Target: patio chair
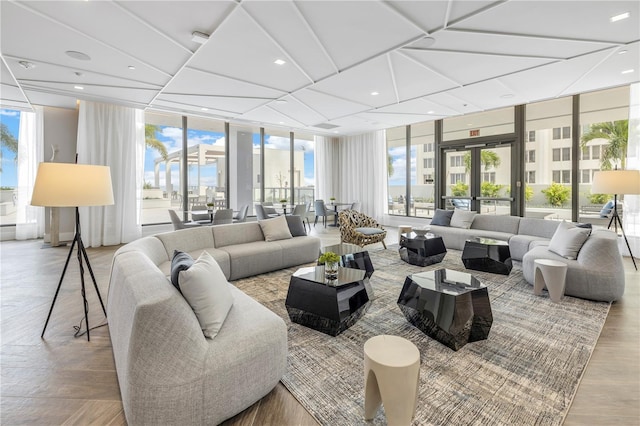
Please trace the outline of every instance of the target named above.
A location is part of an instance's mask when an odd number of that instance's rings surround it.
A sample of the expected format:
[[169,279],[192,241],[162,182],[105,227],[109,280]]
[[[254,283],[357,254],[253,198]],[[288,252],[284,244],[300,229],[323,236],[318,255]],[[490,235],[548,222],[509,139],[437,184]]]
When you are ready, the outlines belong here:
[[233,209],[219,209],[215,211],[212,224],[213,225],[229,224],[233,223]]
[[386,237],[386,230],[372,218],[364,214],[354,210],[343,210],[338,214],[340,227],[341,242],[355,244],[361,247],[379,242],[382,243],[385,249],[387,248],[384,240]]
[[242,205],[236,213],[235,211],[233,218],[233,222],[236,223],[245,222],[248,210],[249,205]]
[[315,200],[314,203],[315,216],[314,223],[314,227],[317,223],[318,217],[322,217],[325,229],[327,225],[327,217],[330,216],[334,217],[334,221],[337,221],[337,213],[333,210],[326,208],[324,200]]
[[[207,212],[208,213],[196,214],[192,213],[191,216],[192,221],[197,222],[203,224],[210,224],[211,222],[211,217],[209,213]],[[203,204],[204,205],[196,205],[192,206],[191,210],[194,211],[208,211],[209,207],[208,206]]]
[[[300,216],[306,229],[307,224],[309,227],[309,231],[311,230],[310,223],[307,216],[307,206],[303,204],[298,204],[300,205],[296,205],[291,215],[298,216]],[[306,225],[305,224],[305,219],[306,221]]]
[[180,219],[175,211],[171,209],[169,209],[169,214],[173,225],[175,230],[190,228],[194,227],[203,226],[199,223],[195,222],[184,222]]

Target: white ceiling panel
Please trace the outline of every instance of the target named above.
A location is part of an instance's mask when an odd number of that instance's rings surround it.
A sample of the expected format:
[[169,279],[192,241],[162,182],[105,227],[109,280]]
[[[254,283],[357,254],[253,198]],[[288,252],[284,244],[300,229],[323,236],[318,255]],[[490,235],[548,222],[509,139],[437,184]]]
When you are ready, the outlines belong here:
[[338,98],[309,89],[299,91],[295,95],[295,97],[306,105],[329,119],[329,120],[349,115],[369,109],[370,108],[365,105]]
[[395,91],[389,63],[386,56],[382,56],[347,70],[339,74],[326,79],[314,85],[312,89],[341,98],[352,100],[369,106],[376,107],[392,104],[398,101]]
[[[628,42],[630,36],[636,39],[640,38],[640,27],[637,20],[640,12],[640,1],[612,1],[614,0],[584,2],[570,1],[529,1],[508,1],[483,13],[474,16],[452,27],[503,33],[524,34],[561,38],[584,40],[597,40],[607,42]],[[609,18],[624,12],[629,12],[634,18],[611,23]],[[495,28],[497,22],[500,28]]]
[[136,104],[140,107],[148,104],[152,98],[156,95],[157,91],[149,89],[129,88],[118,88],[85,84],[81,85],[82,90],[75,89],[73,84],[63,83],[53,83],[49,82],[44,85],[34,82],[30,82],[22,85],[25,90],[44,91],[48,89],[54,92],[67,97],[76,97],[80,99],[94,100],[99,99],[108,99],[110,102],[128,104]]
[[310,76],[312,80],[316,81],[336,73],[337,69],[327,54],[294,4],[289,2],[278,2],[252,1],[241,4],[265,29],[294,61]]
[[449,0],[433,0],[431,1],[390,1],[389,5],[400,13],[407,21],[411,22],[424,31],[428,33],[441,28],[445,25]]
[[373,1],[362,2],[358,1],[311,1],[296,3],[313,30],[321,41],[340,70],[344,69],[397,47],[406,44],[425,34],[413,26],[408,24],[406,20],[391,10],[381,2]]
[[389,54],[392,65],[397,89],[400,101],[411,99],[421,96],[453,88],[459,85],[445,76],[437,73],[400,51]]
[[514,93],[498,80],[490,80],[470,85],[448,91],[449,94],[468,103],[472,103],[481,109],[486,110],[505,107],[510,105],[526,103],[528,100]]
[[66,96],[64,95],[40,91],[26,90],[25,92],[30,101],[33,105],[47,106],[70,109],[76,109],[78,97],[72,96]]
[[210,108],[236,114],[242,114],[266,103],[266,99],[254,98],[231,97],[217,96],[204,96],[192,95],[170,94],[162,94],[157,98],[165,102],[172,101],[180,104],[191,105],[201,108]]
[[[172,111],[178,114],[192,114],[201,117],[208,117],[222,119],[231,119],[239,116],[239,114],[230,113],[229,111],[218,110],[210,108],[206,111],[202,111],[201,107],[190,104],[185,104],[170,100],[157,99],[154,103],[154,107],[149,109],[156,111]],[[180,122],[180,118],[178,116],[178,122]]]
[[[439,105],[451,111],[456,111],[459,115],[477,112],[481,110],[475,103],[471,103],[450,94],[450,92],[444,92],[427,96],[423,98],[425,101],[435,103],[433,104]],[[441,110],[435,109],[435,113],[440,113]]]
[[313,125],[325,121],[327,118],[310,108],[303,103],[292,97],[288,96],[279,102],[272,102],[268,104],[269,107],[301,123],[305,123],[307,125]]
[[189,64],[192,67],[235,78],[243,81],[252,82],[278,90],[292,91],[313,83],[293,64],[288,62],[283,65],[278,65],[273,62],[278,59],[286,60],[285,54],[281,48],[267,37],[242,8],[236,8],[222,26],[216,31],[215,35],[198,50]]
[[256,121],[262,123],[269,123],[281,126],[295,128],[306,124],[297,121],[267,106],[263,106],[250,111],[249,113],[243,114],[242,118],[251,121]]
[[458,111],[451,109],[435,103],[424,98],[416,99],[385,107],[374,110],[372,112],[390,113],[402,115],[413,114],[432,116],[439,118],[446,116],[459,115]]

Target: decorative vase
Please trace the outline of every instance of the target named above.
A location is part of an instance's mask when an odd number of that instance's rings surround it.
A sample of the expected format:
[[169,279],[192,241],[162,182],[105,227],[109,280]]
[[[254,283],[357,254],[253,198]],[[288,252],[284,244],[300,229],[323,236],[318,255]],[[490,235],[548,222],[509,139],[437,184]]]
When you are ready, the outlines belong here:
[[325,278],[328,280],[333,280],[337,279],[338,273],[338,262],[325,262]]

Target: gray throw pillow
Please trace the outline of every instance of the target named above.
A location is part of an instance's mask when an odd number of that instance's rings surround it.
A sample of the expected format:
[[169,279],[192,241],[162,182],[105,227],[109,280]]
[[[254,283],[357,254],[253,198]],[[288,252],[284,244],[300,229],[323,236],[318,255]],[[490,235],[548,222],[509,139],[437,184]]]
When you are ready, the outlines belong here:
[[279,216],[271,219],[259,220],[258,222],[261,228],[267,242],[280,240],[287,239],[291,239],[292,235],[289,229],[288,223],[285,216]]
[[193,264],[194,260],[188,253],[178,250],[174,250],[174,251],[171,263],[171,281],[174,286],[180,291],[179,282],[178,280],[179,272],[189,269]]
[[233,304],[233,296],[229,287],[230,286],[218,264],[208,252],[204,251],[189,269],[179,273],[179,283],[184,297],[194,311],[205,337],[213,339],[219,332]]
[[448,210],[436,209],[433,217],[431,221],[431,225],[450,226],[451,219],[454,212],[453,210]]
[[548,246],[548,250],[561,256],[568,259],[575,260],[581,248],[590,235],[592,229],[577,227],[568,222],[562,221],[556,230]]
[[467,210],[455,209],[451,218],[450,225],[452,227],[460,228],[464,229],[468,229],[470,228],[476,214],[476,212]]
[[288,227],[290,232],[293,237],[301,236],[305,236],[307,235],[305,227],[303,222],[301,216],[295,215],[290,215],[286,217]]

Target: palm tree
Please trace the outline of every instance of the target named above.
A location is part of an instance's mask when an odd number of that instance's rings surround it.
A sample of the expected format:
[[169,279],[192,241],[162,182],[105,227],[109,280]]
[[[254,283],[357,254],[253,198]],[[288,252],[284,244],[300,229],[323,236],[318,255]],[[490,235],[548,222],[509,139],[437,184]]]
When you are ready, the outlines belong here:
[[[501,164],[500,156],[493,151],[485,149],[481,151],[481,163],[485,171],[488,171],[491,167],[496,168]],[[468,174],[471,168],[471,154],[468,150],[464,155],[463,161],[465,166],[465,170]]]
[[387,154],[387,161],[388,171],[388,175],[390,178],[393,174],[394,173],[393,160],[392,156],[389,154]]
[[581,137],[581,147],[583,150],[587,147],[587,143],[596,139],[604,139],[608,141],[608,144],[603,146],[600,158],[602,170],[611,170],[616,163],[620,162],[621,168],[625,170],[627,152],[628,138],[628,120],[620,120],[613,122],[605,122],[592,124],[587,132]]
[[156,150],[164,160],[167,160],[168,154],[166,147],[163,143],[156,138],[156,132],[160,131],[159,126],[150,124],[145,124],[145,143],[147,147]]
[[0,123],[0,172],[2,172],[2,167],[1,160],[2,156],[1,149],[2,147],[6,147],[6,148],[17,156],[18,150],[18,142],[14,136],[10,132],[8,128],[5,123]]

